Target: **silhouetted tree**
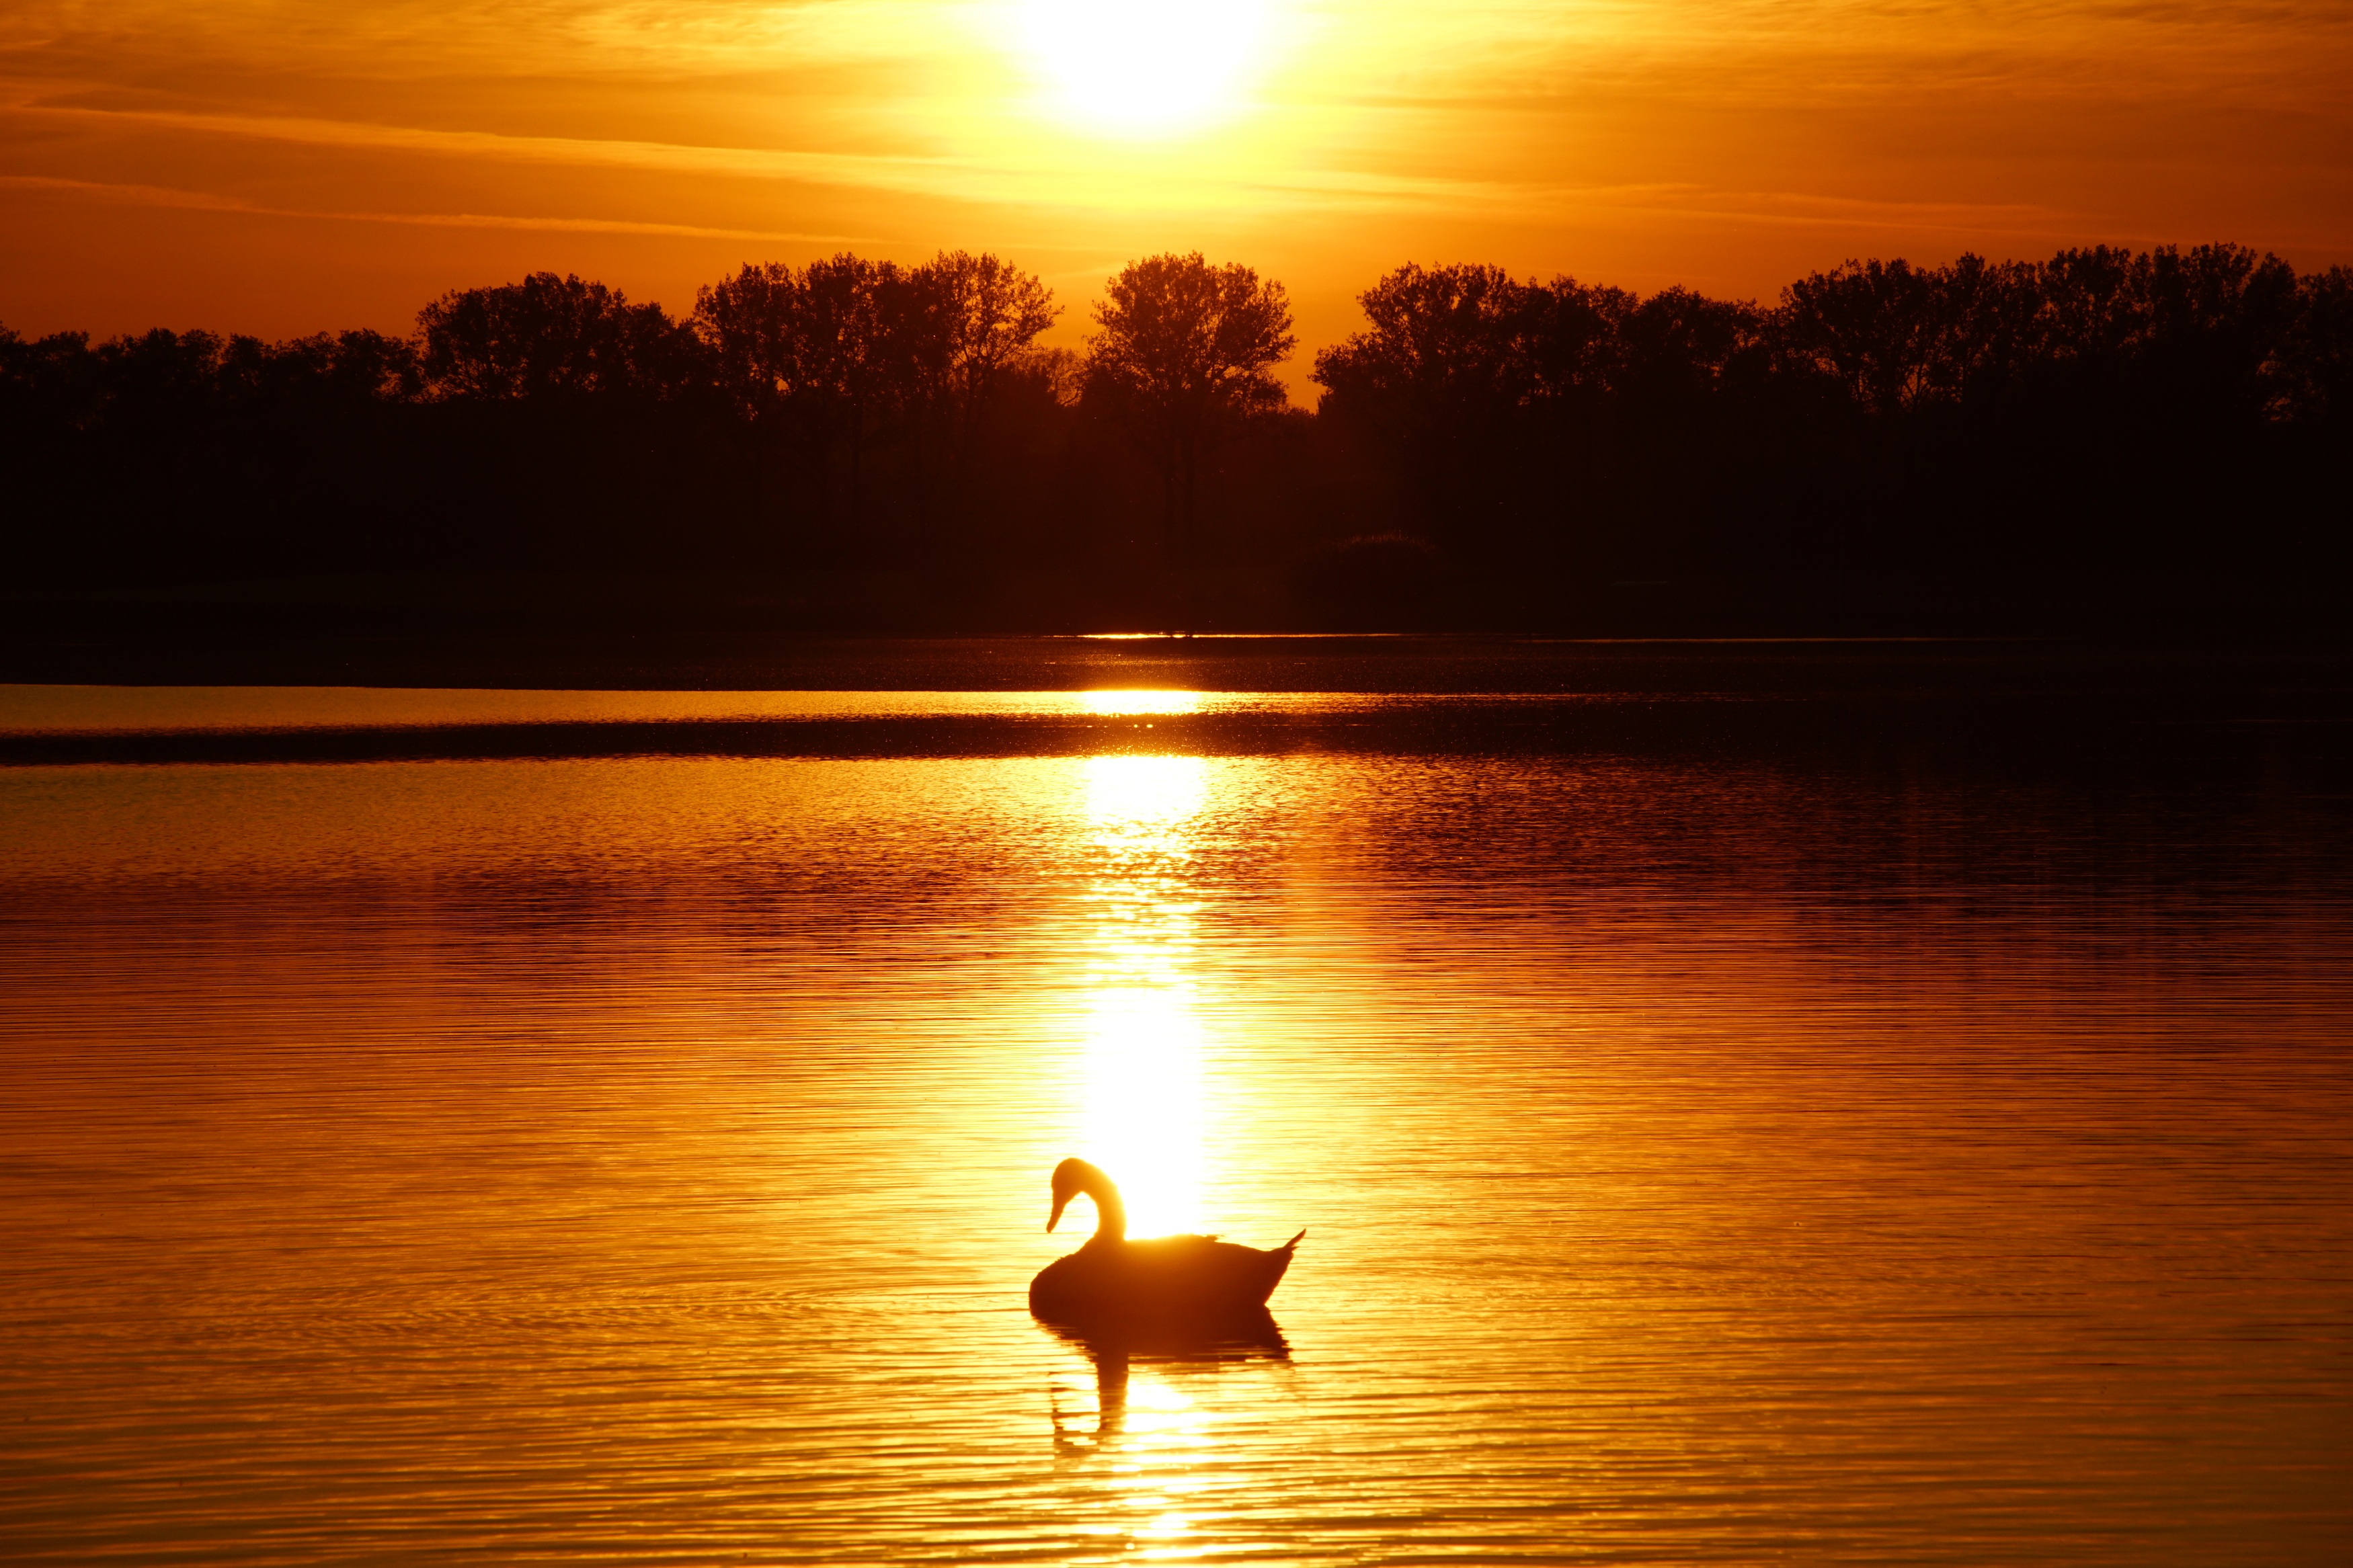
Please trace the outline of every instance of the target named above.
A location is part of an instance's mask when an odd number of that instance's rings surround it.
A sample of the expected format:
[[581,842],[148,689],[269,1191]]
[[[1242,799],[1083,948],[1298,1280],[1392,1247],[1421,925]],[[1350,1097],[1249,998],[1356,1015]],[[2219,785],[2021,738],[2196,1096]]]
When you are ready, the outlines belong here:
[[913,272],[918,291],[925,297],[943,341],[936,361],[945,372],[959,474],[969,466],[979,414],[1009,370],[1021,363],[1036,340],[1060,313],[1043,280],[989,254],[975,255],[945,250]]
[[1490,266],[1461,265],[1428,268],[1409,264],[1391,272],[1358,298],[1371,326],[1319,353],[1312,378],[1325,389],[1320,407],[1334,417],[1357,419],[1376,431],[1405,467],[1425,518],[1461,551],[1473,550],[1483,521],[1509,495],[1508,469],[1527,443],[1526,410],[1538,395],[1544,356],[1537,342],[1545,304],[1537,289]]
[[846,456],[852,530],[862,522],[867,447],[895,434],[910,442],[909,466],[919,472],[927,466],[923,432],[934,422],[947,426],[960,474],[967,465],[976,411],[1053,316],[1050,292],[1039,279],[991,256],[953,252],[912,269],[844,254],[797,269],[783,264],[745,265],[735,277],[700,290],[694,324],[715,354],[720,380],[773,450],[787,433],[816,450],[824,468],[838,447]]
[[2294,325],[2299,304],[2297,280],[2293,268],[2282,259],[2232,245],[2205,245],[2183,252],[2173,247],[2160,247],[2148,255],[2149,330],[2139,369],[2179,421],[2225,420],[2245,429],[2263,417],[2274,395],[2265,370]]
[[700,290],[695,320],[706,342],[716,350],[722,378],[750,415],[773,426],[788,421],[818,454],[822,489],[837,447],[847,458],[849,524],[854,533],[863,523],[865,451],[877,425],[902,408],[942,374],[944,350],[920,288],[898,265],[842,253],[797,270],[784,264],[746,265],[734,278]]
[[1358,299],[1372,327],[1319,353],[1313,377],[1330,395],[1360,402],[1369,418],[1399,433],[1495,417],[1527,402],[1536,392],[1537,375],[1534,337],[1540,313],[1535,289],[1493,267],[1469,265],[1428,269],[1409,264],[1388,275]]
[[1611,391],[1631,397],[1683,401],[1723,393],[1746,360],[1752,374],[1762,370],[1764,345],[1760,313],[1747,302],[1717,300],[1677,286],[1628,304],[1612,323],[1617,339],[1615,362],[1610,372]]
[[1363,397],[1409,420],[1450,419],[1515,406],[1532,395],[1536,383],[1531,341],[1537,317],[1534,286],[1518,282],[1499,268],[1466,264],[1428,269],[1409,263],[1393,271],[1357,298],[1372,327],[1319,353],[1313,378],[1329,391]]
[[2341,266],[2306,275],[2299,281],[2296,314],[2271,362],[2275,413],[2312,426],[2332,425],[2353,430],[2353,268]]
[[1239,263],[1212,268],[1198,252],[1160,255],[1131,263],[1106,284],[1107,298],[1094,308],[1099,331],[1088,339],[1088,395],[1102,400],[1140,441],[1162,474],[1166,551],[1173,561],[1190,562],[1195,549],[1198,468],[1203,458],[1249,416],[1282,409],[1287,398],[1282,384],[1268,373],[1297,345],[1283,287]]
[[765,490],[770,458],[794,436],[817,453],[821,491],[825,489],[832,438],[851,390],[839,374],[841,365],[861,354],[859,311],[843,322],[831,309],[839,291],[813,289],[806,274],[783,263],[745,264],[734,277],[698,289],[694,325],[714,355],[720,383],[749,422]]
[[1943,310],[1936,277],[1901,260],[1852,261],[1829,274],[1814,273],[1784,288],[1778,320],[1781,338],[1792,358],[1838,383],[1862,411],[1885,417],[1911,408],[1936,394]]
[[710,375],[702,342],[656,304],[634,304],[600,282],[541,271],[512,284],[453,291],[419,311],[422,362],[435,415],[428,424],[442,500],[433,510],[484,564],[580,569],[629,560],[645,551],[658,531],[681,527],[718,472],[707,428]]
[[2005,395],[2018,386],[2043,353],[2047,331],[2039,268],[2029,262],[1992,263],[1967,252],[1949,268],[1929,274],[1939,296],[1930,381],[1938,396],[1956,402]]
[[619,291],[575,277],[540,271],[515,284],[451,291],[418,312],[425,373],[440,395],[489,401],[602,395],[667,396],[685,391],[698,373],[694,335],[654,304],[630,305]]
[[[1630,502],[1628,463],[1647,443],[1673,447],[1675,431],[1704,432],[1706,402],[1717,395],[1736,354],[1756,348],[1755,312],[1675,289],[1643,301],[1629,292],[1558,277],[1547,283],[1517,280],[1493,266],[1408,267],[1391,273],[1360,298],[1371,327],[1321,353],[1315,373],[1327,416],[1372,427],[1410,479],[1426,527],[1464,559],[1521,558],[1599,549],[1610,516],[1622,518]],[[1693,455],[1686,442],[1671,467],[1640,476],[1646,493],[1674,486]]]

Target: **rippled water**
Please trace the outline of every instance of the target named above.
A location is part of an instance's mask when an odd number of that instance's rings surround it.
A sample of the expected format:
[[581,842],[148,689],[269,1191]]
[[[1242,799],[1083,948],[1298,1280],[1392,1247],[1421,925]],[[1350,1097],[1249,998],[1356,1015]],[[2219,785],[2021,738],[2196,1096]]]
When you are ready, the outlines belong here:
[[[594,721],[687,716],[1006,720],[1004,754],[672,756],[0,768],[0,1547],[24,1562],[1033,1561],[2317,1563],[2353,1551],[2353,979],[2341,771],[2234,740],[2221,765],[1969,771],[1873,753],[1552,745],[1525,723],[1431,750],[1291,744],[1282,726],[1351,699],[1079,700],[1097,716],[1254,704],[1268,726],[1205,755],[1131,729],[1116,749],[1034,755],[1016,721],[1071,697],[459,695],[134,697],[19,690],[0,710],[20,726]],[[1263,1247],[1308,1227],[1274,1307],[1285,1345],[1186,1355],[1084,1345],[1030,1321],[1026,1281],[1071,1239],[1042,1234],[1050,1166],[1076,1152],[1123,1179],[1137,1232],[1199,1226]]]

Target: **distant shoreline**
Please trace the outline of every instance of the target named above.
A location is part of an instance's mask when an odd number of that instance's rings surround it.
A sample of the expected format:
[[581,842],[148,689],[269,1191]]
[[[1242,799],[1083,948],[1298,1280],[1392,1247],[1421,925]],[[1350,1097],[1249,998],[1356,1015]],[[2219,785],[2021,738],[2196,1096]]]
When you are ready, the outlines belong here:
[[[1577,593],[1514,599],[1504,582],[1484,617],[1396,626],[1328,626],[1282,602],[1279,584],[1233,574],[1098,584],[1086,578],[959,580],[838,573],[714,575],[377,575],[105,585],[0,595],[0,682],[586,689],[1045,690],[1132,685],[1219,690],[1521,691],[1708,689],[1726,680],[1725,655],[1754,652],[1736,685],[1821,676],[1839,687],[1894,681],[1916,654],[1943,647],[2043,649],[2042,659],[2092,666],[2123,656],[2179,663],[2333,656],[2353,646],[2327,583],[2118,584],[2096,598],[2016,583],[1798,577],[1762,585],[1694,582],[1595,584]],[[1189,633],[1139,613],[1082,607],[1110,594],[1193,606]]]
[[[2117,637],[1605,637],[1486,634],[1198,634],[942,637],[591,638],[355,628],[280,640],[246,624],[194,644],[168,635],[92,643],[27,639],[17,627],[0,645],[0,763],[332,761],[653,754],[888,756],[1032,754],[1176,747],[1209,753],[1480,749],[1510,729],[1577,752],[1870,738],[1990,749],[2161,744],[2168,731],[2216,725],[2316,728],[2353,739],[2353,642],[2244,636],[2194,643]],[[1209,703],[1193,710],[993,702],[985,694],[1124,691],[1317,694],[1332,701]],[[848,693],[840,702],[562,700],[565,692]],[[308,700],[169,697],[180,688],[325,689]],[[551,694],[551,701],[434,700],[433,690]],[[75,699],[75,687],[167,688],[138,700]],[[336,702],[333,689],[416,691],[416,698]],[[918,694],[914,701],[865,701],[877,693]],[[1351,694],[1406,700],[1350,705]]]

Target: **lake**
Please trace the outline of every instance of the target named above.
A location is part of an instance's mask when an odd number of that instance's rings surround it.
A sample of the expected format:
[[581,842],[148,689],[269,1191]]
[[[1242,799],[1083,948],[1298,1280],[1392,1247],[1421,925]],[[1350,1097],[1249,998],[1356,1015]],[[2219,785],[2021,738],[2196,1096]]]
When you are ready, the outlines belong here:
[[[0,688],[1,1548],[13,1562],[294,1564],[398,1562],[2316,1563],[2353,1553],[2353,825],[2341,710],[2243,686],[2124,703],[1958,676],[1835,691],[1809,675],[1761,695],[1703,651],[1670,699],[1659,690],[607,692]],[[1078,1153],[1122,1181],[1136,1234],[1199,1228],[1263,1247],[1307,1229],[1264,1343],[1198,1348],[1089,1344],[1031,1320],[1026,1283],[1092,1224],[1084,1200],[1048,1236],[1048,1172]]]

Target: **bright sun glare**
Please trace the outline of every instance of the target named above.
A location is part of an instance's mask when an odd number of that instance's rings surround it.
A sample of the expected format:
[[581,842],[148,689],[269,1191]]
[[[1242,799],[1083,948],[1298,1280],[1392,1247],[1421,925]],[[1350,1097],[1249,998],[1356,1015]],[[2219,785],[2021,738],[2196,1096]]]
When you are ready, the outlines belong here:
[[[1103,716],[1149,715],[1183,715],[1199,712],[1202,703],[1201,693],[1187,690],[1145,689],[1089,690],[1075,694],[1082,710],[1090,714]],[[1158,777],[1162,775],[1137,773],[1134,777]]]
[[1083,1147],[1113,1173],[1127,1203],[1133,1235],[1148,1236],[1198,1227],[1206,1171],[1205,1030],[1194,1011],[1190,958],[1195,910],[1186,882],[1193,825],[1207,805],[1208,764],[1198,757],[1105,755],[1084,763],[1085,810],[1105,872],[1094,888],[1099,913],[1083,1097]]
[[1020,44],[1061,112],[1102,131],[1134,136],[1169,134],[1208,123],[1229,111],[1264,50],[1269,0],[1018,0]]

